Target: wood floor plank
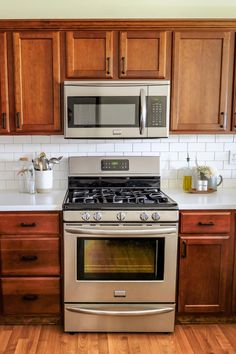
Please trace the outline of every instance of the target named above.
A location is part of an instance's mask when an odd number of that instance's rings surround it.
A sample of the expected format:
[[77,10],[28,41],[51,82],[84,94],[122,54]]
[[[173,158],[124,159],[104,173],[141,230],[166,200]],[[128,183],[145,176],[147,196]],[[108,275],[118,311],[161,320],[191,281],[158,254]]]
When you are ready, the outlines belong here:
[[236,324],[227,324],[191,325],[176,325],[175,332],[170,334],[155,333],[77,333],[73,335],[64,332],[60,326],[54,325],[49,325],[39,326],[35,325],[21,326],[0,326],[0,354],[210,354],[236,354]]

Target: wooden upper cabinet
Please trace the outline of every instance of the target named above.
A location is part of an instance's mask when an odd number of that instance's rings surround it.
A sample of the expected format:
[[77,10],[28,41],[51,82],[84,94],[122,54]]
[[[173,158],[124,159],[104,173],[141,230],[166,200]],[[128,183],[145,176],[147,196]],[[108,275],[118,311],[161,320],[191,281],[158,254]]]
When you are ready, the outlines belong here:
[[69,78],[113,78],[113,61],[114,57],[113,46],[113,31],[81,31],[71,32],[72,31],[66,33],[66,76]]
[[[233,102],[232,119],[232,130],[235,131],[236,131],[236,57],[235,55],[234,70],[234,85]],[[235,44],[235,53],[236,51],[236,42]]]
[[231,114],[233,53],[233,38],[231,32],[207,31],[182,31],[174,33],[173,56],[172,106],[172,114],[171,131],[202,132],[222,132],[230,130],[231,122]]
[[17,133],[46,133],[50,134],[61,130],[60,113],[60,46],[59,32],[44,31],[26,31],[22,32],[13,33],[14,74],[15,106],[15,124]]
[[6,33],[0,33],[0,133],[10,133],[9,114],[8,92],[8,82],[7,61],[7,42]]
[[119,78],[150,78],[154,79],[161,78],[169,78],[169,67],[168,62],[170,65],[170,33],[162,31],[126,31],[120,33],[119,69]]

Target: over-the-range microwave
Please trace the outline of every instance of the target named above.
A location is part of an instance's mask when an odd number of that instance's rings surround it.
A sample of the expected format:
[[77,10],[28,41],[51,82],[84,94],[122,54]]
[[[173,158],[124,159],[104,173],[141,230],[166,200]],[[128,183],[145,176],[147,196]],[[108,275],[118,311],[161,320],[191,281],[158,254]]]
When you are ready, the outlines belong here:
[[97,139],[102,138],[159,138],[168,137],[169,129],[170,84],[170,81],[165,80],[141,81],[64,81],[64,102],[65,138],[93,138]]

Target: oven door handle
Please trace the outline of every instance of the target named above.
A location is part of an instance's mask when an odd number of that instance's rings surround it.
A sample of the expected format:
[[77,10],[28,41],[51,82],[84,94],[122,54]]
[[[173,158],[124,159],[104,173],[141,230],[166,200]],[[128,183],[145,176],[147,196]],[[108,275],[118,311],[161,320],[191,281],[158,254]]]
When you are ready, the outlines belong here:
[[70,307],[66,307],[66,310],[73,312],[83,313],[85,314],[98,315],[117,316],[137,316],[148,315],[161,314],[171,312],[175,311],[174,310],[174,308],[169,307],[158,309],[144,310],[124,311],[104,310],[89,309],[81,308]]
[[163,235],[163,236],[171,234],[177,234],[177,230],[174,226],[174,228],[153,229],[124,229],[114,230],[108,229],[110,230],[98,229],[87,228],[81,229],[83,228],[73,229],[65,229],[65,232],[72,234],[77,234],[96,235],[111,235],[109,236],[118,235],[135,235],[133,236],[142,235],[144,236],[149,235]]
[[145,91],[146,90],[142,89],[140,91],[140,103],[141,107],[140,112],[140,135],[143,135],[146,125],[146,119],[147,113],[146,102],[146,98]]

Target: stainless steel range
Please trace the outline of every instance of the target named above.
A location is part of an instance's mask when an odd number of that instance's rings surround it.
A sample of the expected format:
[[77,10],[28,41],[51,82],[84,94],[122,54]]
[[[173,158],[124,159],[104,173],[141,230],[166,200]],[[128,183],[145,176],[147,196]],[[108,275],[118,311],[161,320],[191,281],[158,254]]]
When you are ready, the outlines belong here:
[[64,230],[64,309],[65,331],[112,332],[169,332],[174,331],[176,274],[178,218],[178,205],[160,190],[160,176],[159,157],[70,157],[69,162],[69,187],[63,204]]

